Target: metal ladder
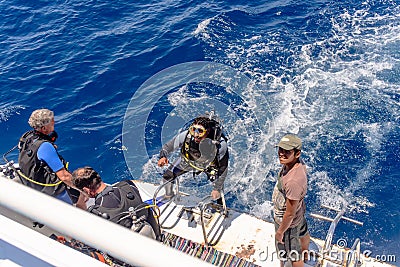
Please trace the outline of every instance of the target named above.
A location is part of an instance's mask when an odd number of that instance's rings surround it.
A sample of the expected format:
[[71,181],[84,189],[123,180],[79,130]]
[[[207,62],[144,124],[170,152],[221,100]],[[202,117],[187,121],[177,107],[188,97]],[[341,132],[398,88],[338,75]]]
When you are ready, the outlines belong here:
[[[200,201],[197,206],[183,207],[181,213],[185,212],[192,213],[199,213],[200,217],[200,222],[202,229],[204,241],[204,245],[216,245],[214,244],[210,244],[207,237],[206,226],[210,219],[211,219],[211,215],[206,211],[209,207],[213,207],[217,204],[212,201],[211,196],[207,196]],[[187,195],[184,193],[179,191],[179,179],[174,179],[176,180],[171,180],[164,183],[159,186],[156,190],[153,196],[153,205],[157,205],[157,198],[158,194],[161,190],[164,187],[171,182],[176,181],[175,183],[176,191],[174,195],[168,202],[175,200],[179,202],[182,195]],[[223,191],[221,191],[222,209],[221,213],[224,217],[228,216],[228,211]],[[194,210],[198,208],[199,212]]]
[[360,265],[360,239],[358,238],[356,239],[351,248],[345,255],[344,257],[337,257],[338,255],[333,256],[332,249],[332,241],[334,233],[339,222],[342,219],[358,225],[363,226],[362,222],[343,216],[348,209],[346,205],[342,209],[338,209],[325,205],[321,205],[321,207],[330,210],[337,212],[337,213],[334,219],[319,214],[311,213],[310,216],[314,218],[331,222],[328,232],[325,239],[324,246],[317,253],[319,264],[318,262],[317,266],[322,266],[326,261],[335,263],[335,264],[346,267],[356,267]]

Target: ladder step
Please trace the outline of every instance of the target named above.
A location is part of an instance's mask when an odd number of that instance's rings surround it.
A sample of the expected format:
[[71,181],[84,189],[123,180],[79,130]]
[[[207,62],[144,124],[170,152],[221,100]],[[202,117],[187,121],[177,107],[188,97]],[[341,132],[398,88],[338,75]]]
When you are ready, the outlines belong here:
[[[333,219],[319,214],[311,213],[310,216],[315,218],[318,219],[324,220],[327,221],[332,222],[335,220]],[[363,226],[363,222],[358,221],[344,216],[342,216],[342,220],[343,219],[358,225]]]

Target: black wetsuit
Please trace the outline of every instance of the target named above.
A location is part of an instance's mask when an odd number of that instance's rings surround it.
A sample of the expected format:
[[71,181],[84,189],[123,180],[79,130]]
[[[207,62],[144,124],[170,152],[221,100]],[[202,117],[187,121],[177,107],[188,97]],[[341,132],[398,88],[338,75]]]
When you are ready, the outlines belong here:
[[187,143],[188,145],[188,156],[192,163],[196,163],[199,152],[198,146],[192,139],[189,133],[185,132],[182,132],[164,145],[160,152],[160,158],[164,157],[168,157],[169,154],[178,149],[181,149],[181,153],[181,157],[175,160],[168,168],[163,175],[163,178],[167,180],[171,180],[181,175],[190,171],[194,171],[196,173],[204,172],[213,184],[213,189],[219,191],[223,190],[224,186],[224,182],[227,175],[228,168],[229,154],[226,140],[221,135],[219,142],[216,146],[216,153],[213,165],[217,172],[211,177],[210,173],[206,170],[203,171],[195,168],[185,160],[185,156],[181,148]]

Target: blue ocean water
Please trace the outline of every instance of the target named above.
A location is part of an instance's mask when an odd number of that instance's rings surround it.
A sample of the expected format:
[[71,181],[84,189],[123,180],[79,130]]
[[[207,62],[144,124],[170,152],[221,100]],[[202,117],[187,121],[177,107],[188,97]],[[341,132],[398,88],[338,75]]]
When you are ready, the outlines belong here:
[[[74,1],[0,1],[0,85],[0,127],[2,134],[0,149],[4,153],[16,144],[21,134],[29,128],[27,121],[30,114],[36,107],[55,110],[59,152],[69,161],[71,170],[84,165],[94,166],[109,183],[133,177],[157,183],[161,170],[154,166],[158,151],[163,143],[195,116],[214,108],[223,120],[229,139],[231,158],[225,193],[230,206],[270,220],[272,188],[279,166],[274,145],[286,132],[297,133],[304,141],[303,157],[309,167],[309,189],[306,201],[309,212],[319,212],[321,204],[337,207],[347,203],[352,209],[348,216],[364,222],[363,228],[343,221],[339,226],[333,242],[343,238],[350,246],[358,236],[362,238],[362,251],[370,250],[373,255],[400,256],[400,172],[399,139],[400,62],[400,6],[396,1],[384,0],[348,1],[219,1]],[[197,71],[209,63],[219,70],[227,67],[240,73],[241,80],[249,80],[254,83],[248,88],[233,78],[227,83],[219,76],[212,75],[195,83],[190,83],[191,71]],[[198,194],[207,194],[209,189],[204,177],[194,180],[189,176],[182,178],[185,190]],[[322,238],[329,225],[308,216],[312,235]],[[166,86],[163,79],[170,80]]]

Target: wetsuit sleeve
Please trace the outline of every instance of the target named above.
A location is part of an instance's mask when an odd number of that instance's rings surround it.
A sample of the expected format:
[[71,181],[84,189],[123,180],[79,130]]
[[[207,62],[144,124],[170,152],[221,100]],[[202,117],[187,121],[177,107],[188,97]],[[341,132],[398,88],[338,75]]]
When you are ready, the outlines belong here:
[[226,143],[225,139],[221,139],[220,142],[217,153],[218,153],[218,160],[221,161],[222,159],[228,152],[227,141]]
[[169,154],[181,147],[185,140],[187,132],[182,132],[166,143],[163,146],[160,152],[159,156],[160,158],[164,157],[168,157]]
[[56,151],[56,150],[52,144],[48,142],[43,142],[40,146],[37,153],[38,160],[42,160],[47,163],[47,164],[53,171],[54,173],[60,170],[65,167],[64,166],[59,157]]
[[217,153],[219,167],[218,170],[218,175],[215,180],[213,184],[213,189],[216,190],[221,191],[224,187],[224,182],[226,178],[228,170],[229,154],[227,144],[225,140],[223,140],[225,139],[221,140],[220,145],[218,149],[218,155]]

